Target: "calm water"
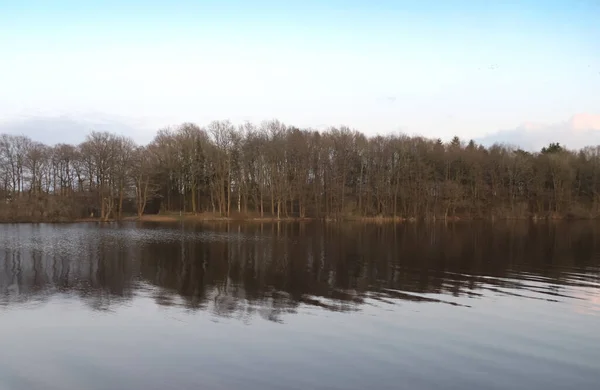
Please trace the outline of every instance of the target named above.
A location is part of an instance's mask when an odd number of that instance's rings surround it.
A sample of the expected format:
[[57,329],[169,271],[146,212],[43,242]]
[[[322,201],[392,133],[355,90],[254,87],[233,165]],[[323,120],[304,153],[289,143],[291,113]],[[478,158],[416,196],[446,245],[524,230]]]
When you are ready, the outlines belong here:
[[530,389],[600,389],[600,224],[577,223],[560,225],[482,224],[382,226],[309,224],[196,226],[133,224],[0,225],[0,390],[169,389]]

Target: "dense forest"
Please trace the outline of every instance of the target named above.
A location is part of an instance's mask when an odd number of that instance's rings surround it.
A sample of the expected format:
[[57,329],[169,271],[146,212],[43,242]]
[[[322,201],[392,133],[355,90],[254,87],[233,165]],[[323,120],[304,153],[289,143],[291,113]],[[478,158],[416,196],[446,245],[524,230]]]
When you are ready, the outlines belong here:
[[333,128],[323,132],[294,128],[273,119],[257,126],[249,123],[236,127],[228,121],[214,121],[205,128],[189,123],[159,131],[152,142],[143,146],[126,137],[104,132],[91,132],[81,145],[58,144],[50,147],[23,136],[0,135],[0,221],[55,221],[85,218],[119,219],[125,216],[174,212],[233,218],[388,218],[431,219],[460,218],[592,218],[600,216],[600,146],[570,152],[555,142],[535,153],[504,145],[485,147],[455,138],[447,144],[440,140],[394,135],[369,137],[345,127]]

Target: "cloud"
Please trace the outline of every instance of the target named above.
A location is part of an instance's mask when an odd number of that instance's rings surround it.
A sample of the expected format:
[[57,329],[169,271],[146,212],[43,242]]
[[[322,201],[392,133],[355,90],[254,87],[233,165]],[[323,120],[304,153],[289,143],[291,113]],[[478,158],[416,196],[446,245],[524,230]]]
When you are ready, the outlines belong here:
[[[0,121],[0,134],[25,135],[34,140],[50,145],[61,143],[77,144],[85,140],[86,135],[93,131],[106,131],[130,137],[140,144],[145,144],[151,141],[157,130],[169,124],[174,125],[178,123],[161,118],[157,119],[135,120],[102,113],[80,113],[71,115],[47,115],[25,116],[7,121]],[[537,151],[552,142],[558,142],[571,149],[578,149],[588,146],[600,145],[600,115],[583,113],[575,115],[564,122],[552,124],[543,124],[527,122],[513,129],[502,130],[474,139],[478,143],[489,146],[495,143],[512,145],[526,150]],[[331,124],[311,127],[323,130],[327,129]]]
[[537,151],[552,142],[558,142],[570,149],[580,149],[586,146],[593,146],[600,145],[600,115],[586,113],[582,113],[573,116],[565,122],[553,124],[525,123],[514,129],[502,130],[482,137],[476,140],[487,147],[495,143],[507,144],[516,146],[526,150]]
[[600,115],[598,115],[583,113],[584,114],[579,114],[572,117],[569,121],[569,125],[573,130],[577,131],[582,130],[586,131],[587,130],[593,130],[600,131]]
[[60,116],[31,116],[0,122],[0,134],[23,135],[28,137],[36,141],[49,145],[54,145],[59,143],[78,144],[86,139],[84,138],[92,131],[106,131],[133,138],[138,143],[147,143],[154,134],[154,131],[148,131],[145,126],[133,124],[120,118],[107,115],[97,114],[90,114],[82,117]]

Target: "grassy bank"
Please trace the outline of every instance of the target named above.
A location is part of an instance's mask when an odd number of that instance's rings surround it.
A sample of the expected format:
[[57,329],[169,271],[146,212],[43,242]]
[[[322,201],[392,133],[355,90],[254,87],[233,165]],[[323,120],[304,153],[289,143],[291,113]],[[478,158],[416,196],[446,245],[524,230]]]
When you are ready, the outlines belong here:
[[[544,216],[498,216],[482,217],[460,216],[438,217],[427,218],[374,216],[365,217],[348,215],[335,217],[312,218],[264,216],[253,214],[232,213],[231,217],[223,217],[216,213],[165,213],[161,214],[147,214],[140,217],[133,215],[125,216],[119,221],[164,223],[183,222],[235,222],[258,223],[291,222],[301,222],[320,221],[328,223],[364,223],[373,224],[402,223],[423,221],[432,222],[505,221],[531,221],[535,222],[552,221],[595,220],[600,219],[598,216],[589,215],[576,217],[572,215],[562,216],[555,214]],[[65,223],[98,222],[115,222],[119,219],[111,219],[104,221],[99,218],[86,218],[72,219],[60,218],[56,219],[21,218],[17,219],[0,220],[0,223]]]

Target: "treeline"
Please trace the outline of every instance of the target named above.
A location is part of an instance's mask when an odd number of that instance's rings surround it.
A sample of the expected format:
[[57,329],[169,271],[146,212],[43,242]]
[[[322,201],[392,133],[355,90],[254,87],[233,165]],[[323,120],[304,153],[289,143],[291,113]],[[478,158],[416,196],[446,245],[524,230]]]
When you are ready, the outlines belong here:
[[289,127],[274,119],[257,126],[249,123],[236,127],[227,121],[216,121],[203,128],[191,123],[159,131],[152,142],[143,146],[126,137],[104,132],[92,132],[81,145],[59,144],[49,147],[23,136],[0,135],[0,220],[68,220],[86,217],[117,219],[129,214],[168,212],[203,213],[221,217],[283,217],[342,218],[356,217],[433,219],[453,218],[600,217],[600,146],[571,151],[553,143],[536,154],[500,144],[487,148],[472,142],[465,143],[455,136],[452,142],[400,135],[369,137],[344,127],[321,132]]

